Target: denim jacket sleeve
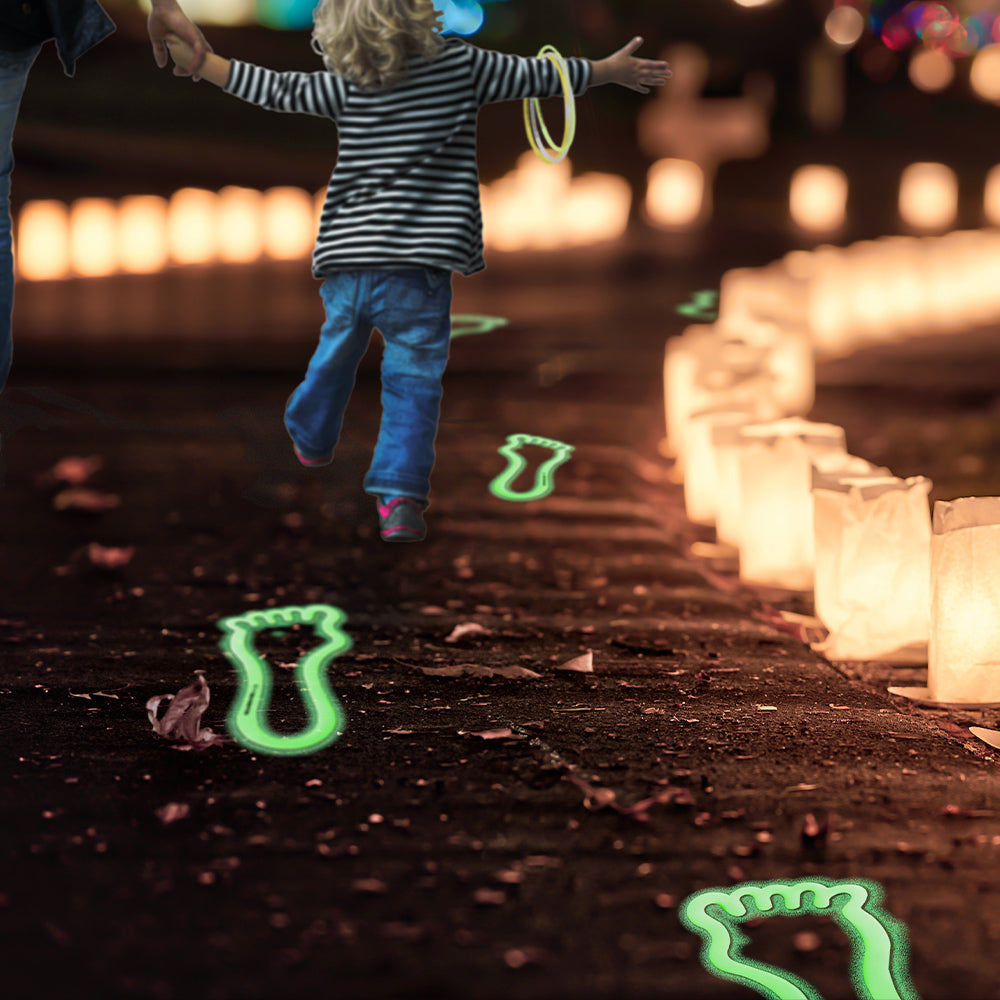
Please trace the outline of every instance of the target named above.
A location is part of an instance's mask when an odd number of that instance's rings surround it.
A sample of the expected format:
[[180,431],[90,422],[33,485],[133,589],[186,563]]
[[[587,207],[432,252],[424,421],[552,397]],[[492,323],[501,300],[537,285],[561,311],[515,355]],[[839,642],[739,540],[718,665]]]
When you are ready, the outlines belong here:
[[75,62],[85,52],[106,38],[115,31],[116,26],[97,0],[35,0],[35,2],[44,2],[49,22],[66,75],[72,77],[75,72]]

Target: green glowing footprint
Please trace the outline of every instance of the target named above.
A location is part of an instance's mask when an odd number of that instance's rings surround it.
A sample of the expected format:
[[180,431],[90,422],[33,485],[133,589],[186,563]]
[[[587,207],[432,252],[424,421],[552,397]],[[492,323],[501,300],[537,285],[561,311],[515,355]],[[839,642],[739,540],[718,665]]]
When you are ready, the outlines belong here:
[[[542,498],[549,495],[553,489],[553,475],[555,470],[570,458],[574,450],[574,446],[550,439],[523,434],[508,435],[506,444],[498,449],[499,453],[509,460],[509,466],[489,484],[489,490],[500,499],[514,501],[528,501]],[[535,483],[531,491],[519,493],[511,491],[510,487],[528,464],[518,449],[525,444],[553,449],[553,456],[541,464],[536,474]]]
[[[347,618],[340,609],[328,605],[314,604],[256,611],[222,619],[216,624],[225,634],[218,644],[236,668],[238,676],[237,695],[227,719],[227,726],[234,739],[249,749],[272,755],[301,755],[316,752],[335,741],[344,727],[344,713],[329,683],[325,668],[334,658],[350,649],[354,643],[339,627]],[[316,634],[327,640],[308,652],[295,666],[296,676],[308,715],[308,725],[296,734],[278,734],[270,727],[266,718],[272,691],[271,667],[258,655],[253,643],[254,636],[261,630],[286,628],[296,624],[312,625]]]
[[[679,917],[689,930],[703,936],[702,961],[706,968],[725,980],[741,983],[774,1000],[823,1000],[820,994],[804,980],[789,972],[744,957],[740,950],[750,940],[738,930],[736,923],[774,915],[829,915],[848,936],[852,947],[851,973],[856,993],[861,1000],[920,1000],[909,978],[906,926],[879,908],[883,897],[879,884],[863,879],[847,882],[816,877],[787,884],[777,882],[745,883],[727,890],[707,889],[689,896],[682,905]],[[711,906],[719,915],[708,912]],[[811,902],[804,900],[811,893]]]
[[451,339],[463,336],[487,333],[509,325],[509,320],[504,318],[481,315],[464,314],[460,315],[456,314],[451,317],[452,324]]
[[693,292],[691,301],[675,308],[677,313],[703,322],[710,322],[715,320],[718,314],[715,310],[719,297],[719,293],[710,289]]

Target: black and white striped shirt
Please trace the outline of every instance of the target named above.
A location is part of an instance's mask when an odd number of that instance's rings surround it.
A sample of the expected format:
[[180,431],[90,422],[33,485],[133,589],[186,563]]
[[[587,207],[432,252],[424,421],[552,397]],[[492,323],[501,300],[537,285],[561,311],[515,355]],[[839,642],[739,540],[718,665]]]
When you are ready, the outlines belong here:
[[[338,125],[339,155],[328,187],[313,258],[313,273],[318,279],[339,270],[431,266],[455,271],[467,276],[484,269],[481,208],[476,153],[476,127],[479,108],[488,103],[562,94],[562,83],[551,59],[513,56],[479,48],[457,38],[449,38],[433,63],[417,55],[408,60],[409,75],[390,91],[365,94],[353,84],[330,72],[277,72],[234,60],[225,89],[231,94],[271,110],[311,114],[332,119]],[[567,58],[573,95],[582,96],[592,81],[592,66],[586,58]]]

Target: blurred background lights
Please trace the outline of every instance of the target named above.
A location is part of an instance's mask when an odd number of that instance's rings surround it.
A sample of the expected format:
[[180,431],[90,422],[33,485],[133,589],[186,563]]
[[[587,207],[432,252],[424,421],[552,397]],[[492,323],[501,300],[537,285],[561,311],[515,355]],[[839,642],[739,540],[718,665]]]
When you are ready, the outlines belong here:
[[177,264],[194,264],[207,263],[215,258],[217,249],[215,218],[216,214],[216,197],[212,191],[194,188],[184,188],[174,193],[169,202],[167,226],[167,243],[170,259]]
[[1000,18],[995,10],[983,10],[984,7],[998,7],[994,0],[958,0],[954,2],[929,2],[925,0],[873,0],[868,19],[869,27],[889,49],[899,50],[921,41],[926,48],[943,53],[950,58],[961,58],[1000,40]]
[[29,280],[43,280],[62,277],[69,267],[69,220],[67,206],[61,202],[52,200],[28,202],[21,210],[18,217],[16,262],[20,276]]
[[825,21],[824,29],[829,39],[839,46],[846,47],[853,46],[861,37],[865,29],[865,22],[863,16],[855,7],[844,5],[835,7],[828,15]]
[[1000,165],[991,168],[987,176],[984,194],[984,214],[986,222],[991,226],[1000,227]]
[[899,197],[899,211],[904,222],[915,229],[931,231],[944,229],[953,224],[957,216],[958,202],[958,184],[954,170],[941,163],[915,163],[906,168],[902,174]]
[[927,93],[934,93],[944,90],[954,81],[955,71],[953,60],[942,52],[926,49],[917,49],[913,54],[909,62],[908,73],[911,83],[918,89]]
[[263,227],[262,223],[263,193],[248,188],[229,186],[220,191],[218,197],[217,221],[218,253],[220,259],[229,263],[247,263],[260,258],[263,250]]
[[845,222],[848,190],[847,175],[840,169],[832,166],[808,165],[797,169],[792,178],[790,190],[790,213],[795,223],[805,230],[816,233],[828,233],[840,228]]
[[734,0],[734,3],[738,6],[746,8],[750,8],[766,6],[772,4],[775,0]]
[[[256,22],[256,0],[185,0],[183,10],[191,19],[200,24],[209,25],[231,26],[251,24]],[[139,0],[140,9],[147,14],[152,10],[150,0]]]
[[117,264],[117,252],[115,234],[115,206],[109,198],[82,198],[73,203],[69,216],[69,253],[71,269],[79,275],[93,277],[108,275],[115,271]]
[[706,190],[705,177],[701,168],[693,162],[681,159],[667,158],[659,161],[651,167],[648,175],[646,209],[649,218],[656,224],[670,228],[687,228],[698,222],[705,210]]
[[262,224],[263,249],[266,255],[272,259],[293,260],[308,256],[313,248],[317,229],[314,223],[314,209],[313,198],[304,190],[292,187],[275,187],[264,193],[262,204],[263,213]]
[[[235,26],[257,24],[278,30],[303,30],[311,28],[313,11],[320,0],[187,0],[182,7],[195,22],[207,25]],[[486,15],[483,7],[508,2],[510,0],[435,0],[435,6],[442,15],[442,34],[473,35],[483,27]],[[139,8],[147,15],[151,8],[151,0],[139,0]]]
[[168,258],[166,237],[167,215],[167,202],[163,197],[151,196],[128,196],[119,203],[117,217],[117,249],[119,266],[125,271],[132,273],[155,273],[166,265]]
[[251,0],[253,18],[262,25],[273,28],[290,30],[311,28],[313,11],[320,0]]
[[990,45],[976,54],[972,62],[970,72],[970,84],[975,94],[985,100],[1000,103],[1000,45]]

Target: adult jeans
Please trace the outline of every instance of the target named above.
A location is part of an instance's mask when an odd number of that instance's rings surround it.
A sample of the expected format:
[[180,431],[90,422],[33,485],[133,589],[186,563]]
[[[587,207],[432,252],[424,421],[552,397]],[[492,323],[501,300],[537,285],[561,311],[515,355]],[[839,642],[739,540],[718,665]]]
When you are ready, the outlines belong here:
[[10,214],[10,182],[14,163],[12,141],[18,110],[29,71],[41,48],[40,44],[21,51],[7,51],[0,48],[0,392],[4,388],[10,370],[12,358],[12,320],[14,288],[12,241],[12,222]]
[[427,506],[442,391],[442,378],[448,359],[451,331],[451,271],[427,267],[386,270],[344,270],[324,280],[321,290],[327,317],[303,382],[293,392],[286,407],[285,426],[301,456],[315,460],[331,456],[340,436],[344,413],[356,379],[358,365],[367,350],[373,326],[378,328],[385,342],[382,364],[382,418],[373,459],[364,481],[365,492],[383,497],[405,496]]

